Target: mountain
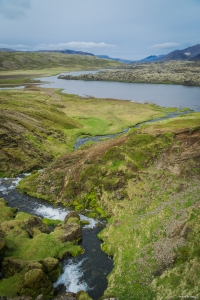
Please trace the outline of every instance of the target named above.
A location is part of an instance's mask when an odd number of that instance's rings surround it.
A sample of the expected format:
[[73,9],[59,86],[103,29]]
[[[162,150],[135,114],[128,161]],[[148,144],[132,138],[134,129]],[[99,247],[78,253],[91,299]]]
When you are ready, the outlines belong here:
[[15,52],[17,51],[12,49],[6,48],[0,48],[0,52]]
[[141,60],[136,62],[137,63],[146,63],[167,61],[176,60],[194,60],[199,60],[200,50],[200,44],[198,44],[181,50],[175,50],[165,55],[161,55],[155,56],[157,55],[151,55]]
[[166,55],[160,60],[164,61],[179,60],[188,60],[188,57],[190,57],[182,52],[184,51],[176,50],[174,51],[173,51]]
[[200,55],[200,44],[197,44],[197,45],[190,47],[186,48],[180,51],[182,52],[190,58],[190,59],[198,55],[199,53]]
[[199,61],[200,59],[200,54],[199,54],[194,57],[189,60],[191,61]]
[[162,55],[156,56],[157,55],[152,55],[150,56],[149,56],[139,61],[141,62],[145,62],[143,63],[150,62],[154,62],[158,61],[164,57],[166,55]]
[[120,62],[126,64],[132,63],[133,61],[134,60],[129,60],[118,58],[112,58],[107,55],[95,55],[99,58],[112,60],[116,60],[114,61]]
[[84,55],[95,56],[94,54],[86,52],[80,51],[71,50],[65,49],[67,50],[39,50],[36,52],[49,52],[60,53],[69,54]]

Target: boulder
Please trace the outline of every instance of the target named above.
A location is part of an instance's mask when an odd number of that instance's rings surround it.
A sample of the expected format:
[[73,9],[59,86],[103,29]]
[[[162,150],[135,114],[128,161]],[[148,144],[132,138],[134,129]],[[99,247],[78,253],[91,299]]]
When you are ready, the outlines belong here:
[[25,274],[23,282],[19,290],[19,295],[29,295],[33,297],[34,299],[40,295],[42,294],[44,299],[48,299],[53,297],[54,290],[53,287],[52,283],[47,275],[40,269],[35,269],[31,270],[26,273]]
[[70,211],[72,212],[69,212],[66,216],[64,220],[64,224],[67,224],[69,219],[72,218],[78,218],[79,221],[80,219],[80,217],[78,213],[74,211]]
[[78,240],[79,239],[82,237],[82,233],[80,225],[79,225],[75,223],[70,223],[62,226],[57,227],[54,231],[57,235],[60,241],[65,242],[69,241],[69,242]]
[[77,294],[77,300],[92,300],[92,298],[90,298],[88,294],[84,291],[79,291]]
[[59,260],[54,258],[45,258],[43,262],[43,267],[44,271],[48,276],[52,282],[56,281],[60,275],[61,270],[61,266]]
[[32,238],[33,237],[41,233],[50,233],[50,231],[47,225],[43,223],[41,218],[34,216],[32,216],[28,218],[24,221],[24,226],[26,230],[29,234]]
[[52,300],[77,300],[76,294],[71,292],[65,292],[67,293],[62,293],[56,296],[54,296]]
[[37,261],[25,261],[21,259],[18,259],[10,257],[5,257],[2,263],[2,270],[1,270],[4,277],[8,278],[13,276],[16,274],[14,273],[19,273],[25,269],[28,271],[28,270],[37,269],[42,269],[42,264]]

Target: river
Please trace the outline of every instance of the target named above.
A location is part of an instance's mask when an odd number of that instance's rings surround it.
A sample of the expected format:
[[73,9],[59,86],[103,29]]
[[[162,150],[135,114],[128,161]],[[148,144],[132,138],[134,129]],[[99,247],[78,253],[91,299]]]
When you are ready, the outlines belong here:
[[[106,276],[110,273],[113,267],[113,262],[100,248],[101,241],[97,238],[97,234],[106,226],[102,221],[98,221],[80,214],[80,219],[89,221],[89,225],[85,225],[82,230],[82,240],[80,244],[85,250],[84,254],[80,255],[76,258],[67,258],[62,261],[62,273],[57,282],[54,283],[54,286],[58,292],[68,291],[76,293],[81,290],[85,290],[95,300],[102,296],[107,286]],[[18,211],[23,211],[41,217],[46,217],[52,219],[58,219],[63,220],[68,212],[62,205],[55,207],[48,202],[31,197],[28,195],[19,193],[16,187],[21,179],[28,174],[24,174],[16,178],[0,178],[0,198],[4,198],[8,203],[9,206],[18,208]]]
[[[147,102],[151,102],[161,106],[170,107],[176,107],[180,108],[187,107],[196,111],[200,111],[200,87],[189,87],[178,85],[148,84],[127,83],[117,82],[83,81],[58,79],[59,74],[55,76],[36,78],[42,82],[41,87],[50,88],[61,88],[63,93],[77,94],[83,97],[91,96],[101,98],[112,98],[124,100],[129,100],[142,103]],[[76,258],[68,258],[62,262],[63,268],[62,274],[54,286],[58,288],[73,292],[77,292],[82,289],[87,291],[93,299],[97,299],[102,296],[107,286],[106,276],[110,273],[113,267],[113,261],[103,253],[100,248],[100,242],[96,235],[105,226],[101,223],[97,223],[94,219],[88,219],[90,224],[84,227],[82,233],[82,239],[81,246],[85,249],[85,253]],[[16,190],[16,186],[23,176],[13,179],[5,178],[0,180],[0,197],[4,198],[11,207],[17,207],[19,211],[24,211],[41,217],[45,217],[63,220],[68,211],[62,206],[55,208],[50,203],[36,199],[25,194],[21,194]],[[61,73],[64,74],[78,75],[84,73],[91,73],[91,71],[81,72]],[[87,141],[84,140],[78,140],[75,149]],[[101,140],[102,136],[94,137]],[[82,215],[82,219],[87,218]],[[108,136],[109,139],[114,136]],[[98,71],[92,71],[93,73]]]

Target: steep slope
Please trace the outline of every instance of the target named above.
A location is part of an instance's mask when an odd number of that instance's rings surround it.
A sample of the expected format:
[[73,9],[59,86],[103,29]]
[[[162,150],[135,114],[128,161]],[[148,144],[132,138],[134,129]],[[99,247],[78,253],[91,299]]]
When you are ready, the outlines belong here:
[[164,56],[164,58],[162,58],[162,61],[166,61],[177,60],[187,60],[188,58],[188,56],[183,53],[183,52],[179,50],[176,50]]
[[190,61],[199,61],[200,59],[200,54],[197,55],[190,59]]
[[[20,187],[31,194],[46,195],[47,201],[50,193],[54,193],[58,202],[62,201],[66,205],[73,205],[77,210],[94,211],[93,215],[110,216],[108,226],[98,235],[104,242],[101,247],[108,255],[113,257],[115,266],[108,279],[108,287],[104,297],[115,297],[121,300],[134,299],[166,299],[169,295],[173,300],[183,293],[191,297],[200,295],[198,270],[200,265],[199,252],[199,245],[200,191],[199,187],[200,173],[200,116],[198,112],[190,115],[156,123],[152,125],[144,126],[139,130],[135,130],[126,137],[103,143],[59,158],[48,168],[37,174],[32,175],[21,183]],[[50,183],[52,188],[49,193]]]
[[80,124],[67,116],[62,112],[60,110],[59,105],[47,103],[46,98],[47,97],[46,93],[35,91],[26,91],[22,92],[18,91],[0,91],[0,107],[1,105],[0,115],[0,176],[15,176],[23,172],[29,172],[35,169],[41,169],[53,160],[57,156],[67,150],[65,145],[68,141],[66,130],[77,128]]

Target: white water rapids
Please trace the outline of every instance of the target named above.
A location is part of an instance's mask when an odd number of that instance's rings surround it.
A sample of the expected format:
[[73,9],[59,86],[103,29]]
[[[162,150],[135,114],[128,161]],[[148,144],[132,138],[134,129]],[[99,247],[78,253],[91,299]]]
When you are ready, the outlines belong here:
[[[54,283],[54,287],[58,287],[60,284],[64,285],[67,291],[76,293],[81,290],[87,291],[91,289],[85,281],[84,282],[83,276],[84,272],[82,268],[82,263],[88,258],[84,258],[80,262],[71,259],[67,261],[64,265],[62,273],[58,280]],[[43,217],[56,220],[57,219],[63,221],[69,210],[67,210],[63,207],[57,207],[59,208],[54,207],[50,204],[44,205],[46,204],[37,203],[37,205],[34,205],[31,212],[33,214],[39,215]],[[5,196],[14,191],[16,187],[19,183],[21,179],[26,176],[30,174],[24,174],[20,176],[15,178],[0,178],[0,195]],[[92,218],[87,217],[81,214],[79,219],[88,221],[89,224],[83,226],[83,228],[91,229],[95,227],[98,222]]]

